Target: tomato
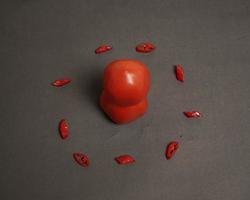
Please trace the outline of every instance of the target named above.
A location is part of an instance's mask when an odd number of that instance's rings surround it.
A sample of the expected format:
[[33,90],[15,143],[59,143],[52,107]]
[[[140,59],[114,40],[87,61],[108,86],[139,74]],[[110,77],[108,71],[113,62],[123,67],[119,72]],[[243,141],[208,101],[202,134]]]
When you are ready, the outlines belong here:
[[147,110],[148,104],[147,97],[150,87],[150,82],[151,80],[149,71],[145,65],[139,61],[135,60],[124,59],[114,61],[106,66],[104,73],[103,82],[103,91],[101,96],[100,101],[101,106],[104,111],[114,122],[119,123],[126,123],[134,120],[144,114]]

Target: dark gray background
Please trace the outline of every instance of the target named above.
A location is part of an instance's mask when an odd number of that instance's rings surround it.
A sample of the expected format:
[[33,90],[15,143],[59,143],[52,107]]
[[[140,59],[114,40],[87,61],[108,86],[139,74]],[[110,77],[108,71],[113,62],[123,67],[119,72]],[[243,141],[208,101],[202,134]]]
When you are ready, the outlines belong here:
[[[117,0],[72,0],[15,0],[1,1],[0,54],[0,87],[1,91],[0,106],[0,200],[31,199],[39,200],[50,199],[71,200],[76,199],[99,200],[126,200],[130,199],[157,200],[246,200],[250,199],[250,99],[250,0],[143,0],[139,1]],[[97,106],[97,100],[100,93],[102,72],[106,64],[117,58],[134,58],[140,60],[149,66],[153,80],[150,95],[150,108],[148,114],[131,124],[121,126],[111,123],[103,114]],[[157,45],[157,50],[149,55],[138,54],[133,50],[137,43],[151,41]],[[92,162],[89,168],[82,168],[73,161],[72,153],[76,151],[82,151],[88,154]],[[69,119],[71,134],[68,140],[60,140],[57,128],[60,118]],[[164,156],[166,144],[172,140],[180,141],[180,149],[173,160],[167,161]],[[113,161],[114,157],[126,153],[136,156],[137,164],[130,166],[119,166]],[[186,73],[186,83],[176,81],[173,71],[173,64],[183,63]],[[49,85],[55,79],[67,76],[73,79],[73,83],[63,88],[55,88]],[[186,119],[181,113],[186,110],[199,110],[204,114],[203,118],[195,120]],[[113,44],[113,51],[100,55],[94,55],[94,49],[101,44]]]

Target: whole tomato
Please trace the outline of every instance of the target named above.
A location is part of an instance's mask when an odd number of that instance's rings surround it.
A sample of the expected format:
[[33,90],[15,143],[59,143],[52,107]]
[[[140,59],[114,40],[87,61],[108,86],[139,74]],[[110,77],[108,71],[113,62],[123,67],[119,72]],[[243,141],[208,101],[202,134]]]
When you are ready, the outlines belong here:
[[149,91],[150,85],[150,73],[146,66],[142,62],[135,60],[123,59],[114,61],[106,66],[104,73],[103,82],[103,91],[100,99],[100,103],[102,108],[105,112],[114,122],[119,123],[126,123],[134,120],[145,113],[147,110],[148,105],[147,96]]

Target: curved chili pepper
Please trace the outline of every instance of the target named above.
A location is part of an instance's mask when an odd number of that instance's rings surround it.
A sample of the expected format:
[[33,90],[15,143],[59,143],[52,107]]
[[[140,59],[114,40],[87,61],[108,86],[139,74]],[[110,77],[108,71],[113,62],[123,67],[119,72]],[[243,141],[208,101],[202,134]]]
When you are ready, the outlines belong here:
[[122,155],[120,156],[115,158],[116,162],[121,165],[125,165],[134,163],[135,161],[135,160],[132,156],[128,155]]
[[62,119],[59,124],[59,131],[62,138],[62,139],[66,139],[69,135],[69,128],[68,123],[66,119]]
[[73,152],[73,157],[77,163],[83,167],[87,167],[91,164],[90,163],[88,156],[82,153],[78,152],[74,153]]
[[102,45],[104,46],[99,46],[95,51],[96,54],[99,54],[112,50],[112,46],[106,45]]
[[59,87],[61,87],[65,85],[70,83],[72,81],[69,79],[58,79],[60,80],[55,80],[52,84],[52,86]]
[[175,141],[173,141],[169,143],[167,147],[165,155],[166,155],[166,159],[168,160],[171,159],[179,147],[179,143]]
[[140,53],[147,53],[151,52],[156,49],[156,46],[154,44],[150,43],[141,43],[136,46],[136,51]]
[[176,65],[175,72],[176,70],[176,76],[177,80],[182,81],[183,83],[184,79],[184,70],[182,66],[183,65],[178,65],[180,64]]
[[196,118],[201,117],[201,113],[197,111],[192,111],[188,112],[183,112],[186,117],[189,118]]

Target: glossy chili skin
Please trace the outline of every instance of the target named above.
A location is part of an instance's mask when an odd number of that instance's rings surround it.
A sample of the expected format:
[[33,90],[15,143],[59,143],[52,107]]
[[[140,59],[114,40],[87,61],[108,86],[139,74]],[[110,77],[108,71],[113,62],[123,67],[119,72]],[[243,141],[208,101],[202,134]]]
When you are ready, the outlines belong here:
[[62,139],[66,139],[69,135],[69,127],[68,123],[66,119],[62,119],[59,124],[59,129],[60,135]]
[[101,45],[103,46],[99,46],[95,51],[96,54],[100,54],[111,50],[113,49],[112,46],[108,45]]
[[61,87],[66,85],[70,83],[71,81],[71,79],[67,78],[63,78],[65,79],[61,79],[55,80],[55,81],[51,83],[51,85],[57,87]]
[[171,159],[174,155],[178,149],[179,147],[179,143],[177,141],[173,141],[168,144],[168,145],[165,153],[166,157],[167,160]]
[[135,160],[132,156],[128,155],[122,155],[115,158],[115,159],[118,164],[122,165],[126,165],[131,164],[135,162]]
[[187,112],[183,112],[186,117],[189,118],[197,118],[201,117],[201,113],[198,111],[191,111]]
[[155,50],[156,48],[157,47],[153,44],[148,42],[146,43],[141,43],[137,45],[135,49],[136,49],[137,52],[142,53],[149,53]]
[[80,152],[75,152],[77,153],[73,153],[73,157],[77,163],[83,167],[88,167],[90,165],[90,161],[87,155]]
[[182,65],[178,64],[179,65],[176,65],[175,69],[177,81],[178,80],[182,82],[184,82],[184,70]]
[[150,87],[151,78],[150,77],[150,73],[146,66],[142,63],[136,60],[122,59],[124,60],[118,60],[111,63],[105,68],[103,79],[103,90],[102,94],[100,98],[100,104],[105,113],[116,123],[120,124],[127,123],[136,119],[144,114],[147,110],[148,106],[148,102],[147,97]]

